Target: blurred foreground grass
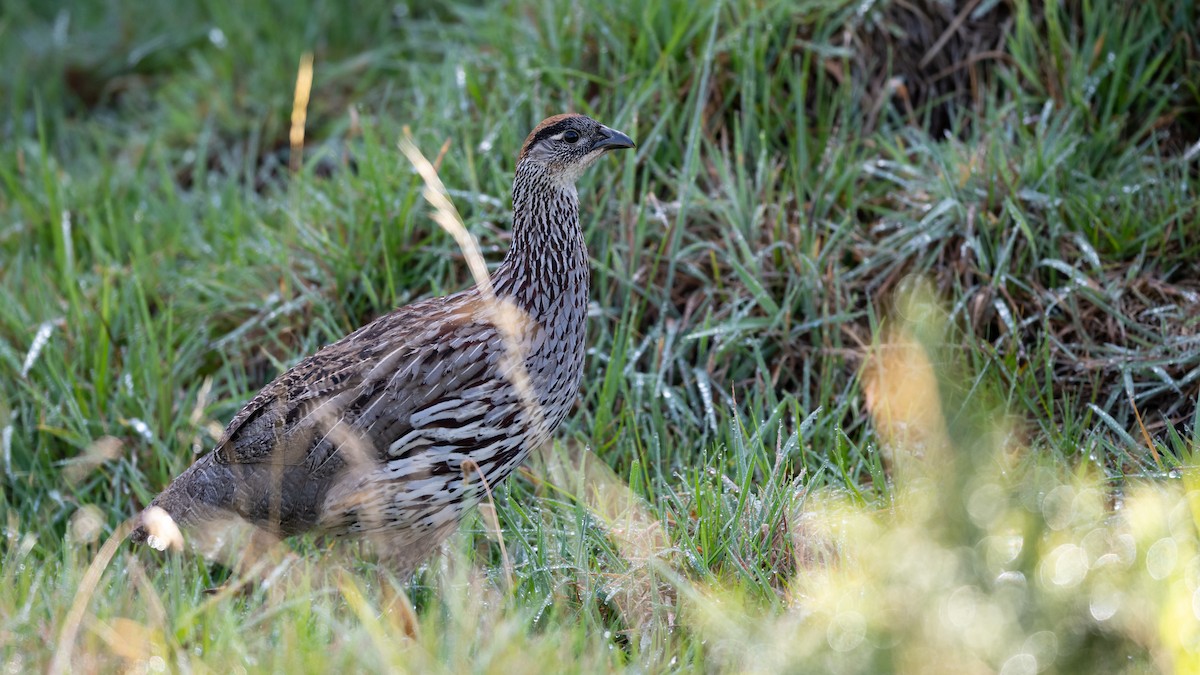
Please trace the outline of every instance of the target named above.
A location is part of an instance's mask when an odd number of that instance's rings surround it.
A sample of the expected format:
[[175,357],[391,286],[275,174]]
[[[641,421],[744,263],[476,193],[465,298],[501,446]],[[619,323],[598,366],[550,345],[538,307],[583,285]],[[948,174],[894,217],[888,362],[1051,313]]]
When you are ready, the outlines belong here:
[[[342,670],[589,672],[603,669],[840,672],[1187,672],[1200,670],[1197,437],[1200,390],[1200,233],[1196,189],[1200,133],[1196,5],[1190,2],[968,3],[724,2],[365,5],[351,13],[338,3],[4,2],[0,18],[0,353],[0,547],[0,647],[6,672],[46,668],[58,652],[71,670],[316,671]],[[594,268],[587,383],[558,443],[506,484],[413,584],[403,584],[357,551],[303,538],[264,560],[265,585],[198,559],[118,548],[97,582],[84,576],[106,538],[214,438],[242,403],[285,366],[393,306],[470,283],[458,249],[429,219],[416,175],[394,147],[402,126],[411,126],[491,260],[505,247],[512,158],[524,134],[544,114],[581,110],[633,135],[640,150],[599,169],[580,187]],[[311,51],[316,62],[301,164],[288,138],[297,65]]]

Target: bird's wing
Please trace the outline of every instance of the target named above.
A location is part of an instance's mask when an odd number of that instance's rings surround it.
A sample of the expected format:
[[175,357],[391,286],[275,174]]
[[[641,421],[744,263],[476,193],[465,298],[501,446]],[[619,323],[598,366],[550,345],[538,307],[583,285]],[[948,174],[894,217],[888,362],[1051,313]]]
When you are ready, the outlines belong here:
[[313,415],[322,415],[362,384],[365,371],[358,365],[363,357],[370,358],[369,354],[354,355],[339,342],[329,345],[282,374],[258,393],[231,421],[215,449],[217,461],[224,463],[254,463],[263,462],[296,465],[304,463],[304,454],[299,454],[298,433],[302,428],[312,428]]
[[484,401],[500,403],[497,363],[500,351],[494,326],[482,320],[469,294],[458,294],[402,308],[369,324],[307,358],[269,384],[234,417],[214,451],[220,463],[266,463],[307,466],[314,472],[336,469],[355,458],[381,458],[405,452],[407,444],[419,448],[427,426],[463,428],[487,411]]

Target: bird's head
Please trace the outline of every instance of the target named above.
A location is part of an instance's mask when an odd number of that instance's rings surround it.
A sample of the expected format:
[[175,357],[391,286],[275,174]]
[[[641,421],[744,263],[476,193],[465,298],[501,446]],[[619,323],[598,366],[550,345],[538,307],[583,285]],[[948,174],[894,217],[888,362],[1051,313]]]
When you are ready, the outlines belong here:
[[607,127],[582,114],[568,113],[550,117],[542,121],[528,136],[517,159],[517,173],[528,172],[542,173],[556,182],[573,185],[586,168],[609,150],[636,147],[627,135]]

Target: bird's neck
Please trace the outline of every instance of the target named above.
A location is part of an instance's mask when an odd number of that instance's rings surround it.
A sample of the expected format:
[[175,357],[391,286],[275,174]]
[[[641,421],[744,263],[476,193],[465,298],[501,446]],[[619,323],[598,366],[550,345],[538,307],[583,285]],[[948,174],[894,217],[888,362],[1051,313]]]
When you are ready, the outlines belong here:
[[539,167],[519,166],[513,188],[513,222],[511,247],[492,279],[497,295],[510,298],[532,314],[541,314],[547,307],[564,306],[559,302],[543,302],[565,294],[587,299],[589,276],[587,253],[579,221],[578,197],[573,183],[556,181]]

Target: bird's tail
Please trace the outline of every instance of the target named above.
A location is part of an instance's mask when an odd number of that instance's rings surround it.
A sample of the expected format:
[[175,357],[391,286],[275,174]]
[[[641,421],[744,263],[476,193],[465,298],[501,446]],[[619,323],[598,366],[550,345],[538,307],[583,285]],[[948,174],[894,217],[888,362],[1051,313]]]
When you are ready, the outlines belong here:
[[[192,529],[208,522],[222,520],[229,517],[235,513],[234,503],[236,484],[233,471],[234,467],[217,462],[213,453],[209,453],[195,462],[164,489],[138,517],[130,537],[135,543],[144,543],[152,534],[164,541],[169,540],[172,526],[178,529]],[[163,518],[164,512],[169,520]]]
[[214,453],[209,453],[195,462],[169,485],[140,515],[130,536],[135,543],[146,542],[155,530],[164,512],[177,528],[192,534],[206,534],[205,530],[216,530],[232,521],[246,521],[275,535],[286,536],[312,529],[316,524],[319,505],[324,498],[327,487],[326,481],[316,479],[306,467],[265,463],[229,464],[218,461]]

